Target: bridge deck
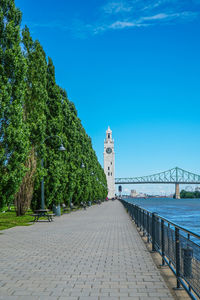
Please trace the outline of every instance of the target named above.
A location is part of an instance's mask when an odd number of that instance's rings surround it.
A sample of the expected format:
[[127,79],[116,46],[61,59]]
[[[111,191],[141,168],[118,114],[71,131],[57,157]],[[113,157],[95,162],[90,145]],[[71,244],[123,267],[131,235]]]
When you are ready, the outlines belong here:
[[140,300],[173,299],[170,292],[155,265],[143,242],[120,202],[116,201],[110,201],[99,206],[95,206],[83,211],[78,211],[61,217],[50,223],[45,222],[37,223],[29,227],[17,227],[4,231],[1,236],[0,251],[1,255],[0,262],[0,299],[7,300],[82,300],[86,299],[90,300],[129,299]]
[[200,175],[195,174],[182,169],[177,167],[174,168],[163,172],[162,172],[151,175],[137,177],[129,178],[115,178],[115,184],[151,184],[155,183],[160,184],[188,184],[199,184],[200,182]]

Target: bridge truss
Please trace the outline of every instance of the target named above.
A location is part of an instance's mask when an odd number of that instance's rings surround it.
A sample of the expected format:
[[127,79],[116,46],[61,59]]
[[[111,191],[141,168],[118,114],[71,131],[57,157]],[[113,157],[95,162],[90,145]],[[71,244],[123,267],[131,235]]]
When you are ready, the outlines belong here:
[[195,174],[182,169],[177,167],[174,168],[160,173],[159,173],[151,175],[139,177],[127,178],[115,178],[115,184],[175,184],[200,184],[200,175]]

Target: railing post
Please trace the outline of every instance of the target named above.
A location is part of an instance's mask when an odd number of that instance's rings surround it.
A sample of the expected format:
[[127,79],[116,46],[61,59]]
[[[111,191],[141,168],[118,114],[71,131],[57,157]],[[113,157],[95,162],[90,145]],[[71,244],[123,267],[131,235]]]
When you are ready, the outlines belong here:
[[168,222],[168,227],[167,236],[167,240],[168,252],[169,260],[169,264],[171,264],[170,253],[170,247],[169,238],[170,232],[169,234],[170,230],[170,225]]
[[135,221],[137,227],[137,206],[135,204]]
[[138,213],[138,227],[140,227],[140,209],[141,208],[137,207]]
[[142,228],[142,209],[140,207],[139,211],[140,219],[139,217],[140,223],[140,232]]
[[165,254],[165,243],[164,228],[164,222],[165,221],[161,220],[161,244],[162,258],[162,266],[165,266],[165,262],[164,258]]
[[150,240],[150,227],[149,216],[149,212],[147,212],[147,240],[148,244]]
[[139,227],[139,207],[137,205],[137,227]]
[[140,217],[140,208],[138,206],[138,225],[140,231],[141,222]]
[[143,238],[145,235],[145,213],[143,209]]
[[134,207],[132,203],[131,208],[131,212],[132,220],[134,220]]
[[155,246],[155,241],[156,227],[155,229],[156,225],[156,220],[155,222],[156,215],[155,217],[156,213],[152,213],[152,251],[155,252],[156,251]]
[[176,261],[176,268],[177,284],[177,289],[180,289],[180,284],[179,280],[180,274],[180,244],[179,233],[179,229],[177,228],[175,228],[175,245]]
[[134,204],[133,206],[133,211],[134,221],[136,224],[136,209]]

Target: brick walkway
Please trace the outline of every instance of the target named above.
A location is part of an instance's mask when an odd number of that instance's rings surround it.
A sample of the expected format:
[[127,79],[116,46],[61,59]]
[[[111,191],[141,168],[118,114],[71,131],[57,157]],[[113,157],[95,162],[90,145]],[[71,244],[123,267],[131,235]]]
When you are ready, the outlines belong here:
[[4,231],[0,238],[0,300],[7,300],[104,300],[132,300],[140,300],[173,299],[166,285],[154,264],[150,255],[120,202],[112,201],[91,207],[85,211],[79,211],[56,218],[53,223],[41,222],[28,227],[17,227]]

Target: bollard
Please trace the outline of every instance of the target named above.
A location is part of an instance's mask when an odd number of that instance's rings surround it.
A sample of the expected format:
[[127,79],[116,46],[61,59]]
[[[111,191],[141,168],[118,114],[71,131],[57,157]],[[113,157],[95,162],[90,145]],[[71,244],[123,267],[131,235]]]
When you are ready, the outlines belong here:
[[193,249],[189,247],[185,248],[182,248],[183,267],[183,272],[185,277],[190,278],[192,278],[192,263],[193,253]]

